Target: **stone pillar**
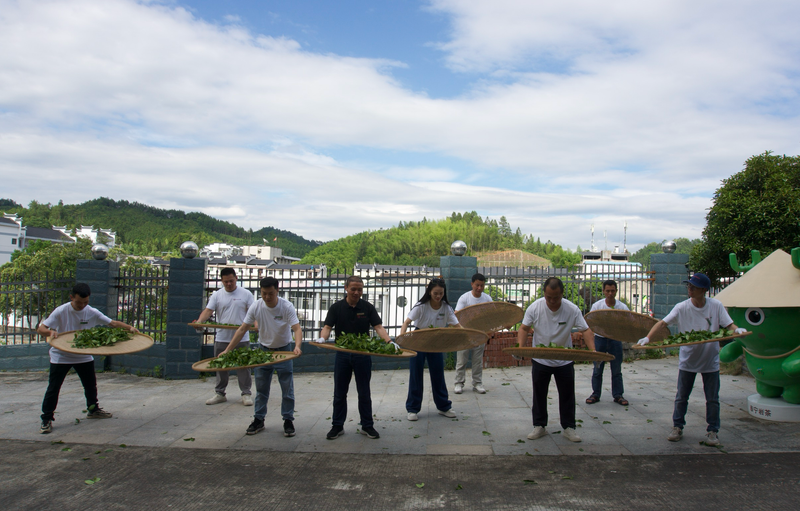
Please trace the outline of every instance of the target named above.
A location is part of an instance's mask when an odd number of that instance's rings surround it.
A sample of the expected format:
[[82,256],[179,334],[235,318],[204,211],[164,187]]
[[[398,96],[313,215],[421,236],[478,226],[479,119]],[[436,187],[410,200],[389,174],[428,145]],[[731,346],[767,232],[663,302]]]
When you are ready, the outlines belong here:
[[655,319],[663,319],[677,303],[687,299],[686,286],[681,282],[688,278],[687,262],[689,258],[688,254],[663,253],[650,255],[651,269],[654,273],[654,283],[652,295],[653,310]]
[[91,289],[89,304],[110,318],[116,320],[118,309],[118,289],[116,285],[119,269],[119,263],[115,261],[103,260],[77,260],[76,283],[86,283]]
[[202,334],[187,325],[190,321],[196,320],[203,308],[204,289],[207,259],[170,258],[166,347],[166,365],[165,376],[173,379],[197,377],[198,373],[191,369],[192,364],[202,359]]
[[471,290],[471,278],[477,271],[477,258],[469,256],[456,256],[450,255],[440,257],[441,272],[447,286],[447,298],[454,309],[461,295]]

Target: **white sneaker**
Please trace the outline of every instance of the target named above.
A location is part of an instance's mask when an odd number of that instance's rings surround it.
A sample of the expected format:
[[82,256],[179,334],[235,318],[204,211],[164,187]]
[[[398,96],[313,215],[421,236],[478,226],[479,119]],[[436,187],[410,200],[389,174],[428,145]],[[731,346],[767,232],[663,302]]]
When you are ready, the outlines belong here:
[[451,409],[446,411],[438,410],[439,414],[448,418],[456,418],[456,414]]
[[720,441],[718,437],[716,432],[712,431],[708,431],[710,432],[707,432],[705,442],[704,440],[705,445],[710,446],[716,446],[720,445]]
[[487,392],[486,391],[482,384],[478,384],[473,387],[473,391],[478,393],[480,394],[484,394]]
[[227,400],[226,396],[215,392],[215,396],[207,400],[206,403],[208,405],[212,405],[224,402],[228,401]]
[[548,434],[544,426],[535,426],[533,430],[530,434],[527,435],[527,438],[533,440],[540,438]]
[[463,390],[463,384],[459,383],[457,383],[455,384],[454,393],[457,394],[462,394]]
[[243,396],[242,394],[242,402],[244,406],[253,406],[253,401],[251,395],[244,394]]
[[562,434],[563,437],[572,442],[580,442],[583,440],[577,434],[574,428],[565,428]]
[[677,427],[673,427],[671,433],[668,435],[667,440],[672,442],[676,442],[682,439],[682,428]]
[[409,412],[407,416],[407,419],[410,421],[416,421],[418,420],[418,416],[417,413],[413,413]]

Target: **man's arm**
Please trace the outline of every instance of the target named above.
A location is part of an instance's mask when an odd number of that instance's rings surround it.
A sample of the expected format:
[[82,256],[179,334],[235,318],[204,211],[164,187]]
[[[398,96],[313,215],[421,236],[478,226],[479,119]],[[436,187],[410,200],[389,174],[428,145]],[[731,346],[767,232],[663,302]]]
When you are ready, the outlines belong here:
[[387,343],[391,342],[391,339],[382,324],[377,325],[373,326],[373,328],[378,335]]
[[577,340],[582,338],[587,346],[591,351],[595,351],[594,335],[590,328],[579,332],[573,332],[572,337],[573,343]]
[[301,347],[303,338],[302,330],[299,323],[295,323],[291,328],[294,334],[295,344],[295,349],[292,351],[297,355],[301,355],[302,353]]
[[214,311],[210,309],[206,308],[205,308],[194,322],[195,323],[202,323],[206,321],[210,318]]
[[236,331],[232,339],[224,351],[219,354],[221,355],[227,353],[231,351],[237,347],[244,335],[249,333],[249,330],[252,325],[253,324],[243,323]]
[[114,320],[113,320],[108,324],[113,328],[123,328],[128,330],[132,333],[139,333],[139,330],[132,326],[120,321]]
[[54,339],[58,337],[58,332],[52,330],[41,322],[37,328],[37,333],[45,337],[51,337]]
[[532,327],[525,325],[521,323],[519,328],[517,337],[518,341],[518,347],[524,347],[527,338],[529,334],[533,331]]
[[320,333],[320,338],[327,340],[329,339],[331,331],[332,331],[332,327],[328,325],[325,325],[322,329]]

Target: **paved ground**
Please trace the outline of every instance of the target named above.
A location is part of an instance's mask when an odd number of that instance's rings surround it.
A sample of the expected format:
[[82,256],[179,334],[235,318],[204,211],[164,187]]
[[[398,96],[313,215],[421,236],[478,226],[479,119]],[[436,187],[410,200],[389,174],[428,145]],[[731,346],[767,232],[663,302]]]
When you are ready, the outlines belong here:
[[[699,445],[705,431],[703,391],[698,384],[690,402],[684,441],[667,443],[677,371],[676,357],[623,364],[628,408],[614,404],[606,387],[601,403],[585,405],[590,389],[591,365],[576,366],[580,444],[569,443],[559,433],[555,386],[551,385],[550,436],[529,441],[531,388],[529,368],[491,369],[483,371],[488,394],[451,395],[457,420],[438,416],[429,394],[418,422],[405,420],[406,370],[374,372],[372,382],[374,411],[381,438],[373,441],[358,433],[354,384],[345,435],[331,442],[324,437],[330,427],[332,380],[330,373],[296,374],[296,437],[284,438],[275,397],[267,417],[267,430],[253,437],[244,434],[254,409],[242,406],[234,391],[227,403],[207,407],[203,402],[213,394],[213,379],[169,381],[108,373],[97,376],[102,407],[114,413],[113,420],[84,420],[82,390],[76,375],[69,376],[63,388],[52,435],[38,434],[38,414],[47,379],[44,373],[0,373],[0,498],[5,509],[68,509],[88,507],[154,507],[197,508],[209,506],[280,509],[405,508],[597,509],[612,505],[621,509],[677,508],[692,509],[795,509],[800,492],[800,426],[754,419],[745,410],[747,396],[755,392],[755,382],[747,376],[722,376],[722,447],[714,448]],[[83,481],[96,477],[101,480],[90,486]]]

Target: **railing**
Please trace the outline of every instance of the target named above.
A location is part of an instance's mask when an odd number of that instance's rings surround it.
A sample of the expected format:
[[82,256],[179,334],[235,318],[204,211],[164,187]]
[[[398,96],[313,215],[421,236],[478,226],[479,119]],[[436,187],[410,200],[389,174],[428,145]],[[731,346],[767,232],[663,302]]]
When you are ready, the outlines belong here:
[[[616,272],[601,272],[582,269],[571,271],[557,269],[477,268],[487,279],[486,292],[496,300],[508,301],[523,307],[536,298],[544,281],[553,275],[561,278],[565,285],[565,297],[587,312],[595,301],[602,299],[602,283],[610,278],[617,282],[618,292],[617,297],[638,312],[649,313],[649,300],[652,293],[653,275],[636,265],[618,267]],[[363,299],[371,302],[377,309],[384,327],[391,336],[399,335],[400,329],[410,310],[422,296],[429,280],[439,275],[430,270],[405,271],[401,268],[394,270],[385,268],[362,272],[364,287]],[[305,340],[315,339],[323,327],[328,308],[335,302],[345,297],[344,284],[347,276],[338,275],[321,278],[280,278],[279,295],[293,303],[296,308]],[[260,296],[260,277],[257,271],[239,270],[237,284],[251,292],[257,300]],[[206,281],[206,303],[211,293],[222,288],[221,280],[209,271]],[[213,331],[205,335],[205,343],[213,343]]]
[[153,337],[156,342],[164,342],[166,334],[167,314],[168,271],[159,267],[150,268],[120,268],[116,287],[118,291],[117,314],[117,319],[136,327],[142,332]]
[[542,286],[549,277],[557,277],[561,279],[565,288],[564,297],[575,304],[586,313],[591,309],[591,305],[604,297],[602,293],[603,281],[614,280],[617,285],[617,298],[627,305],[632,311],[652,315],[651,299],[654,279],[653,272],[644,270],[640,265],[629,264],[604,264],[579,266],[575,269],[549,268],[543,269],[530,268],[524,269],[509,267],[477,268],[486,278],[486,293],[498,300],[514,303],[524,308],[534,300],[542,295]]
[[75,284],[75,277],[73,272],[62,272],[58,273],[44,273],[32,275],[24,275],[18,278],[0,281],[0,345],[11,345],[37,343],[46,341],[36,334],[36,330],[41,322],[58,306],[69,301],[69,294]]

